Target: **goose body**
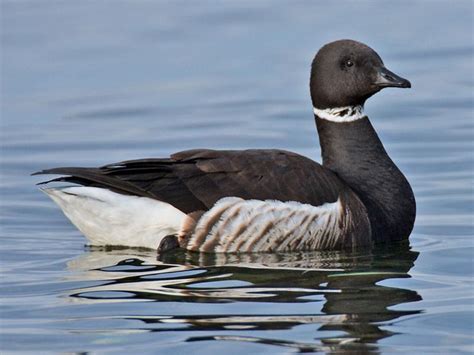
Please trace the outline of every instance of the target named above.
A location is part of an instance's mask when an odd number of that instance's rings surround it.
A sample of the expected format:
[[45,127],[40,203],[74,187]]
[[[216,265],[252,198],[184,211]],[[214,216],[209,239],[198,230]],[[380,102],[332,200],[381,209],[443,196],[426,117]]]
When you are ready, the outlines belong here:
[[351,40],[331,42],[320,50],[313,61],[310,85],[316,123],[320,139],[323,159],[322,165],[298,154],[280,150],[254,150],[234,151],[199,149],[176,153],[167,158],[126,161],[95,168],[55,168],[41,171],[35,174],[56,174],[62,176],[46,182],[69,182],[80,186],[43,189],[61,208],[65,214],[88,239],[91,245],[117,245],[152,248],[162,251],[176,247],[205,252],[243,252],[340,249],[369,246],[375,242],[388,242],[408,238],[414,224],[415,202],[409,183],[389,157],[363,110],[364,100],[385,87],[410,87],[409,82],[388,71],[379,56],[367,46]]

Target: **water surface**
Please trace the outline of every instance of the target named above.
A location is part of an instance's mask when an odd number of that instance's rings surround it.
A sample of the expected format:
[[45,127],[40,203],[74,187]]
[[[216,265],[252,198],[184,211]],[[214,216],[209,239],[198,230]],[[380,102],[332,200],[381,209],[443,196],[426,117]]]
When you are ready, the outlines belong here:
[[[97,2],[5,1],[1,3],[2,80],[0,214],[1,310],[0,349],[10,352],[114,353],[125,350],[140,353],[282,353],[303,351],[381,353],[456,353],[473,351],[473,133],[473,3],[469,1],[443,2],[407,1],[364,2],[250,1]],[[308,90],[309,64],[316,50],[327,41],[349,37],[368,43],[380,53],[389,68],[412,81],[412,90],[386,90],[369,100],[366,110],[390,154],[410,180],[418,202],[417,222],[409,243],[351,253],[327,252],[229,256],[194,255],[178,251],[159,258],[153,251],[86,249],[84,238],[34,185],[42,178],[28,176],[31,172],[49,167],[69,165],[100,165],[125,159],[164,156],[178,150],[192,148],[279,148],[292,150],[318,160],[320,153],[312,116]]]

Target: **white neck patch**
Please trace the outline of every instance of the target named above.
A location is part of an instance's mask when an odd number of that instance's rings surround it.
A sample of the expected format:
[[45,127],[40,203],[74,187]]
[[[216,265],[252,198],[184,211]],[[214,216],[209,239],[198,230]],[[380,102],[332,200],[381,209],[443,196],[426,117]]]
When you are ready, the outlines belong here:
[[350,122],[358,120],[366,116],[364,113],[364,108],[360,104],[356,106],[350,106],[334,108],[323,109],[313,108],[313,111],[315,115],[322,119],[328,120],[334,122],[340,123],[345,122]]

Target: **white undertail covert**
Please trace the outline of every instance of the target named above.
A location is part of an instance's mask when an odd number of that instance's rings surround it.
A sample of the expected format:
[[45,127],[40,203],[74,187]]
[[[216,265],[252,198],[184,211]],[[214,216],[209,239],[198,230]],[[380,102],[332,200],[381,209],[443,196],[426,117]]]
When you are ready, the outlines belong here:
[[53,188],[41,189],[57,203],[68,218],[88,239],[90,245],[102,246],[108,245],[151,248],[156,249],[159,245],[162,238],[168,235],[177,235],[187,215],[171,205],[157,200],[144,197],[132,196],[119,194],[106,189],[93,187],[67,187],[65,188]]

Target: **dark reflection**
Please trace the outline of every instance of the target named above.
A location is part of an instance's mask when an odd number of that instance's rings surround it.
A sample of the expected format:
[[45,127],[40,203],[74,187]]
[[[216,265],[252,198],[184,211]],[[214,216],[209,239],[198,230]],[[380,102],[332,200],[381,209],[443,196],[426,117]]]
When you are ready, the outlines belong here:
[[[274,254],[214,255],[174,251],[157,258],[154,253],[125,250],[92,250],[69,264],[70,268],[76,270],[75,279],[95,281],[93,286],[75,290],[69,295],[73,300],[86,302],[149,301],[195,303],[194,310],[201,303],[242,302],[241,313],[230,315],[223,314],[179,316],[160,315],[138,316],[132,315],[120,318],[139,321],[147,325],[142,330],[164,332],[195,332],[187,341],[231,340],[255,342],[287,347],[301,351],[316,351],[335,352],[343,350],[365,353],[377,353],[377,341],[392,335],[384,326],[404,316],[415,314],[420,311],[392,310],[393,306],[422,299],[415,291],[380,285],[380,281],[397,278],[406,278],[419,253],[410,250],[408,242],[361,252],[317,252]],[[253,331],[292,329],[303,324],[315,325],[315,343],[302,343],[268,337],[256,336]],[[250,314],[246,311],[245,302],[275,303],[274,313]],[[285,312],[285,304],[308,303],[312,310],[311,314],[293,314]],[[203,336],[196,336],[195,331],[203,331]]]

